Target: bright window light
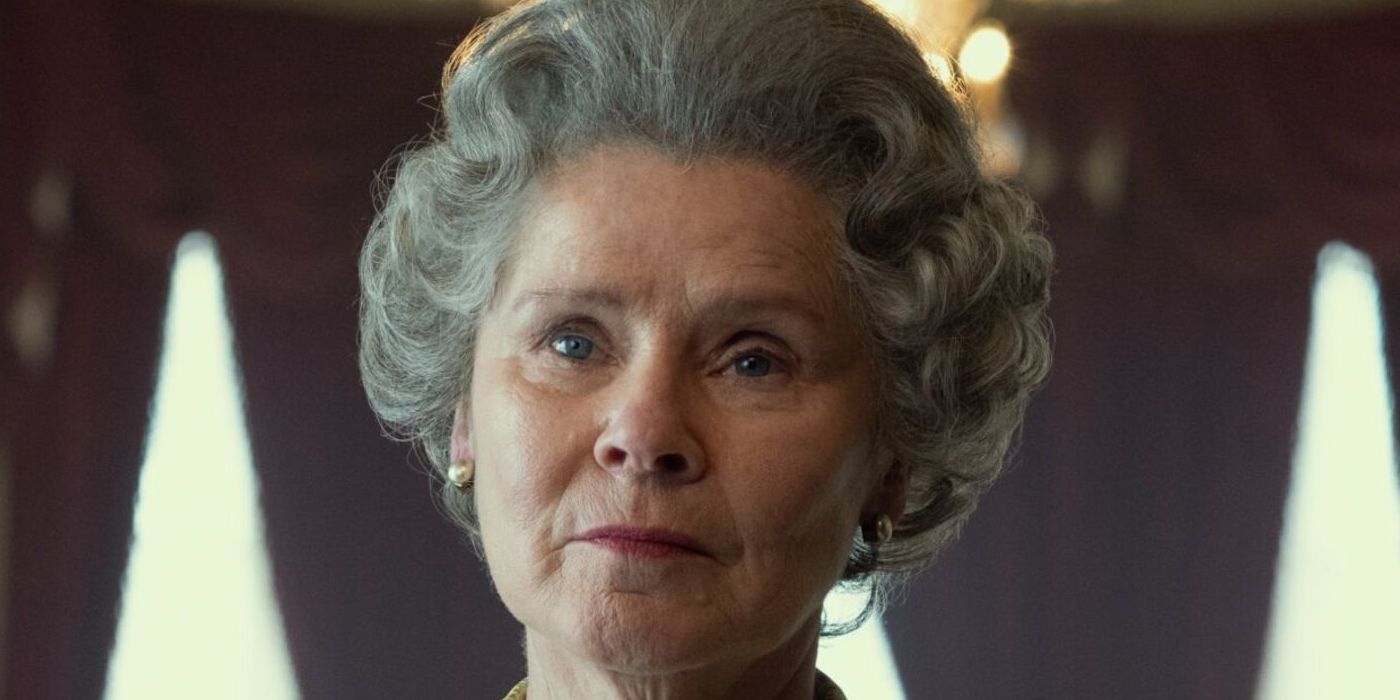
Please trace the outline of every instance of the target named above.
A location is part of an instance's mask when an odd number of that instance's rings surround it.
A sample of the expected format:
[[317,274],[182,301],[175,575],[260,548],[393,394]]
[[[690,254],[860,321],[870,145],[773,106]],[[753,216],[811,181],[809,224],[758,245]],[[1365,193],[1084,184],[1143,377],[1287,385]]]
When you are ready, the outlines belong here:
[[1400,698],[1400,560],[1400,496],[1391,431],[1392,407],[1384,370],[1376,284],[1369,261],[1356,250],[1335,242],[1322,250],[1313,306],[1313,319],[1292,482],[1286,506],[1271,624],[1258,696],[1262,700],[1330,698]]
[[218,263],[210,237],[191,233],[178,247],[165,326],[165,342],[145,462],[140,478],[130,562],[125,581],[123,609],[109,672],[107,700],[218,699],[294,699],[298,695],[270,579],[255,480],[244,422]]
[[[840,637],[822,641],[819,648],[818,667],[839,686],[849,698],[879,698],[883,700],[904,700],[905,696],[884,627],[880,619],[873,616],[856,631]],[[831,620],[845,620],[853,618],[864,606],[865,596],[837,590],[827,596],[824,607]]]

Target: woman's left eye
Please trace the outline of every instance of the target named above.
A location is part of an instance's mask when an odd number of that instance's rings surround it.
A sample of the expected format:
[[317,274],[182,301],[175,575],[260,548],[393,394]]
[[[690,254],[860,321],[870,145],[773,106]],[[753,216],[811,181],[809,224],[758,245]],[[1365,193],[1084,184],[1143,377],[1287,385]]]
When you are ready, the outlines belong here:
[[586,360],[593,354],[594,343],[586,337],[574,334],[568,334],[557,337],[551,341],[550,346],[560,355],[576,360]]
[[755,353],[748,353],[736,358],[732,365],[737,375],[747,377],[761,377],[769,375],[774,368],[774,360],[766,355]]

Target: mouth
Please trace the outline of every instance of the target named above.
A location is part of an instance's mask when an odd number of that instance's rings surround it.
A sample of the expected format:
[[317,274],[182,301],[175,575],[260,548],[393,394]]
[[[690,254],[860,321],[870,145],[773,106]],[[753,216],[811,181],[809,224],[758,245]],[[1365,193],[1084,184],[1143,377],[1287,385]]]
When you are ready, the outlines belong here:
[[574,540],[598,546],[625,556],[644,558],[663,558],[693,556],[712,557],[694,538],[676,532],[659,528],[648,528],[620,525],[610,525],[589,530]]

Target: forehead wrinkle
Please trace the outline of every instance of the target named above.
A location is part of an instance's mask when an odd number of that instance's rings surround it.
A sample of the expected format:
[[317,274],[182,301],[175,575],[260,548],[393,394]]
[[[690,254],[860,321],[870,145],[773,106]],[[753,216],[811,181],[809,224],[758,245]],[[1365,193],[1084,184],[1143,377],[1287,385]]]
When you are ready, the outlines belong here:
[[[672,308],[672,317],[694,317],[708,294],[774,292],[774,283],[800,304],[717,303],[714,307],[748,311],[764,306],[769,310],[788,308],[811,320],[827,320],[843,311],[844,294],[836,261],[840,226],[833,224],[831,200],[806,201],[802,183],[786,173],[776,193],[758,211],[764,215],[756,219],[736,211],[702,229],[691,229],[687,219],[656,218],[653,211],[637,219],[628,207],[595,206],[597,200],[614,202],[617,188],[649,190],[654,180],[623,176],[623,182],[593,177],[572,177],[607,151],[566,164],[536,181],[530,228],[537,235],[551,229],[572,231],[562,242],[569,252],[563,273],[580,286],[572,289],[568,281],[556,289],[543,289],[519,295],[516,308],[553,299],[602,307],[627,309],[659,303]],[[645,282],[641,269],[620,270],[624,284],[605,293],[584,288],[604,280],[592,279],[596,261],[621,257],[682,266],[634,289],[632,284]],[[720,265],[699,278],[685,273],[686,249]],[[698,236],[671,236],[671,228],[690,230]],[[759,174],[740,171],[739,180],[754,180]],[[756,165],[720,161],[716,165]],[[762,282],[763,290],[752,289],[755,280]],[[677,293],[673,297],[663,292],[666,287]],[[733,189],[734,181],[722,184]]]
[[[802,245],[775,235],[767,241],[778,247],[753,247],[744,261],[731,268],[727,279],[729,296],[736,297],[742,307],[766,306],[775,308],[790,307],[813,320],[822,320],[826,317],[840,312],[842,308],[842,294],[841,279],[834,256],[834,247],[823,241],[815,241],[807,245]],[[742,271],[758,272],[758,285],[745,285],[743,281],[755,279],[753,274],[745,275]],[[753,304],[757,300],[765,304]]]
[[622,295],[614,290],[597,287],[571,288],[562,287],[544,287],[521,292],[512,307],[512,311],[518,311],[530,305],[555,301],[561,301],[588,306],[608,308],[620,308],[625,304]]
[[727,294],[701,299],[696,307],[695,316],[700,319],[726,318],[740,316],[771,314],[781,316],[794,316],[814,327],[821,327],[830,320],[830,315],[804,302],[800,296],[781,293]]

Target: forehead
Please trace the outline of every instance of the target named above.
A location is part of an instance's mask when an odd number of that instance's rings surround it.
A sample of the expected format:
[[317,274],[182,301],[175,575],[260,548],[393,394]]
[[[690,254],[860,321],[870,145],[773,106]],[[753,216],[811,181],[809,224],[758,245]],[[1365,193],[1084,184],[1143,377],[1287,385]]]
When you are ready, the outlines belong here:
[[607,147],[568,162],[539,180],[525,199],[510,273],[503,292],[526,293],[540,286],[608,288],[623,294],[674,291],[697,296],[762,291],[805,298],[808,303],[828,311],[840,297],[838,255],[839,217],[832,203],[818,191],[783,171],[750,161],[706,159],[685,167],[652,150],[638,147]]

